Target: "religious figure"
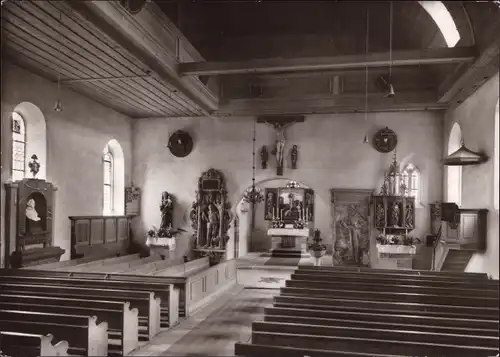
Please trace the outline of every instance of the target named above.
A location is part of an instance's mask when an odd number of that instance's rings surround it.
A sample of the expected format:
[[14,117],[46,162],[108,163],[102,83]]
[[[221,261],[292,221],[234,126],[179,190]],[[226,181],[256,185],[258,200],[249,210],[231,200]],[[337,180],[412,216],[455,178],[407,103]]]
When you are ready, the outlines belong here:
[[377,227],[384,227],[385,225],[385,211],[382,203],[378,203],[380,204],[377,204],[376,215],[376,223]]
[[275,201],[273,192],[269,192],[267,193],[266,202],[266,219],[273,219],[274,217],[274,212],[273,212]]
[[267,168],[268,154],[267,147],[265,146],[263,146],[260,153],[261,157],[261,165],[262,169],[266,169]]
[[202,218],[206,225],[206,247],[212,247],[219,235],[220,219],[220,213],[215,203],[211,203],[203,213],[202,211]]
[[30,169],[30,171],[33,175],[33,177],[36,177],[37,173],[38,174],[41,164],[37,161],[38,159],[37,155],[33,154],[31,157],[32,161],[29,162],[28,165]]
[[38,215],[37,211],[35,209],[35,203],[34,199],[30,199],[27,201],[26,212],[26,217],[30,220],[37,222],[41,220],[41,219]]
[[411,204],[412,203],[407,203],[406,208],[406,213],[405,222],[406,227],[414,228],[413,227],[413,208]]
[[292,169],[296,169],[297,167],[298,153],[298,149],[297,145],[293,145],[291,153],[291,161]]
[[284,136],[285,129],[287,126],[291,124],[292,123],[288,123],[284,125],[281,123],[273,123],[273,126],[276,132],[276,150],[275,148],[276,154],[277,165],[278,171],[278,175],[282,175],[283,169],[283,160],[284,148],[286,143],[285,134]]
[[161,217],[161,222],[160,229],[167,229],[172,228],[173,210],[173,201],[171,196],[168,192],[164,191],[162,195],[162,200],[160,205]]
[[399,226],[400,216],[400,210],[399,203],[395,202],[394,204],[393,202],[392,213],[392,225],[395,226]]

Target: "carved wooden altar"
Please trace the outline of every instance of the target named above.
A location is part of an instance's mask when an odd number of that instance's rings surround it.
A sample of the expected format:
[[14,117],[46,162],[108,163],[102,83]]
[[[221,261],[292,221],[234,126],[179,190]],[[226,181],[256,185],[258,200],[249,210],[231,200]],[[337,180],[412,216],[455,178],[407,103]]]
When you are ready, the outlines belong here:
[[209,256],[212,263],[216,263],[225,257],[226,244],[229,239],[227,232],[230,226],[231,216],[230,209],[230,205],[227,201],[227,193],[224,175],[221,171],[212,168],[202,174],[198,182],[198,189],[196,192],[196,200],[193,202],[190,217],[192,224],[194,244],[194,251],[199,257]]
[[59,261],[61,256],[65,251],[59,247],[52,246],[53,240],[53,213],[55,209],[55,192],[57,188],[45,180],[33,179],[24,179],[24,180],[6,184],[6,203],[5,220],[6,224],[5,245],[5,267],[17,268],[51,262]]
[[397,196],[391,196],[381,195],[379,196],[374,196],[375,224],[375,228],[382,232],[397,234],[406,231],[412,231],[415,227],[415,197]]
[[373,191],[362,189],[332,189],[331,193],[333,241],[333,265],[342,265],[369,266],[369,257],[371,230],[371,224],[370,207]]
[[265,200],[264,219],[267,220],[279,219],[287,223],[292,223],[297,220],[301,219],[307,222],[314,222],[314,190],[297,187],[284,187],[280,188],[265,188]]

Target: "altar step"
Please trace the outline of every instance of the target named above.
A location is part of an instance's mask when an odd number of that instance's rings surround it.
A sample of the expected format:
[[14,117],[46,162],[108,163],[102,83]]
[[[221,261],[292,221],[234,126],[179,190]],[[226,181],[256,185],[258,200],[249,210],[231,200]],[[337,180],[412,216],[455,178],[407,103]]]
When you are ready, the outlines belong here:
[[299,250],[294,248],[278,248],[276,249],[272,249],[267,252],[261,254],[262,257],[269,257],[290,258],[309,258],[311,254],[307,253],[303,253]]

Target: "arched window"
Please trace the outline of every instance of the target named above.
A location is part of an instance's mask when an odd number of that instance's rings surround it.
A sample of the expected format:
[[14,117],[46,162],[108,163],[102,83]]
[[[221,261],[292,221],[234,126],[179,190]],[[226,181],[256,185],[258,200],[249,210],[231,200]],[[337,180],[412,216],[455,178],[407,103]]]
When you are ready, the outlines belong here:
[[495,121],[494,156],[494,208],[498,211],[500,207],[500,166],[499,162],[500,160],[500,150],[499,135],[500,125],[499,120],[500,100],[497,104],[495,114]]
[[109,145],[106,145],[103,154],[103,175],[104,179],[103,192],[103,214],[112,214],[114,211],[114,174],[114,163],[113,156],[110,150]]
[[[447,202],[453,202],[460,206],[461,206],[462,188],[462,166],[447,166]],[[448,150],[447,154],[449,155],[453,153],[458,150],[461,146],[462,140],[462,134],[461,129],[458,123],[454,123],[450,132],[448,143]]]
[[420,172],[416,166],[411,163],[408,163],[402,172],[402,178],[405,185],[407,189],[408,195],[414,197],[416,202],[420,202]]
[[125,164],[123,151],[117,140],[111,139],[106,145],[103,151],[102,161],[103,165],[103,215],[123,215],[125,212]]
[[460,39],[460,36],[453,18],[444,4],[440,1],[419,1],[419,3],[432,18],[440,30],[446,42],[448,47],[453,47],[457,44]]
[[21,180],[25,178],[26,158],[26,127],[24,119],[19,113],[13,111],[12,116],[12,180],[17,181]]

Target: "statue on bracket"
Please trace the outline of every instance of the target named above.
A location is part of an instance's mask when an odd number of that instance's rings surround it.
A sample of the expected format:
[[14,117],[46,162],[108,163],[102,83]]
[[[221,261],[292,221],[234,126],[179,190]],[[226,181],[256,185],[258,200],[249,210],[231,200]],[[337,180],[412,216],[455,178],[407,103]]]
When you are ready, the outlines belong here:
[[173,214],[173,196],[166,191],[162,193],[162,197],[160,206],[161,214],[161,220],[160,229],[167,229],[172,228]]
[[262,169],[267,169],[268,155],[267,147],[265,146],[263,146],[260,153],[261,157],[261,165]]
[[298,152],[298,148],[297,145],[293,145],[291,152],[291,163],[292,169],[297,169]]

